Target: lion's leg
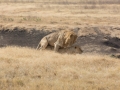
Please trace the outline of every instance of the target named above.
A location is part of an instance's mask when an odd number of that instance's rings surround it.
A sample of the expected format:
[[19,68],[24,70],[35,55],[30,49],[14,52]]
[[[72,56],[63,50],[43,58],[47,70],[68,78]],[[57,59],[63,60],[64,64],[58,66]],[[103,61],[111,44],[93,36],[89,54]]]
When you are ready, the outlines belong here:
[[59,47],[62,47],[63,45],[63,34],[59,35],[59,36],[57,40],[54,44],[54,51],[57,52],[58,52]]
[[42,39],[41,40],[38,45],[36,49],[39,50],[37,49],[42,49],[42,50],[46,48],[48,44],[47,38],[45,37]]
[[42,39],[40,43],[41,45],[40,49],[42,49],[42,50],[46,48],[48,46],[48,42],[46,38],[45,38],[43,39]]
[[47,42],[43,44],[42,44],[40,48],[42,50],[46,49],[46,48],[48,44]]
[[58,44],[54,43],[54,51],[57,52],[58,52],[59,46]]

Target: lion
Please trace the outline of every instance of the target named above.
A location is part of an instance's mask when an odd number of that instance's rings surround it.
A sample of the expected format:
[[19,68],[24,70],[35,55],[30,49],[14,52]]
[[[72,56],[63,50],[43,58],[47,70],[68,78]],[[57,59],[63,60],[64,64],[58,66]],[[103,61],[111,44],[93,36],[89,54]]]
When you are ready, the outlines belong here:
[[71,30],[62,30],[64,31],[60,31],[49,34],[42,38],[37,47],[37,49],[42,49],[43,50],[44,48],[45,50],[48,45],[53,46],[54,46],[54,51],[58,51],[60,47],[64,48],[69,47],[74,44],[77,38],[77,34],[75,34],[75,32]]
[[[76,45],[72,45],[72,46],[64,48],[59,48],[59,49],[58,53],[62,53],[61,54],[63,53],[72,54],[82,54],[83,52],[83,51],[80,46]],[[54,47],[49,46],[45,49],[50,50],[54,49],[52,48]]]
[[59,49],[59,52],[62,53],[75,54],[82,54],[83,52],[83,51],[80,46],[76,46],[78,45],[74,46],[73,46],[62,49]]

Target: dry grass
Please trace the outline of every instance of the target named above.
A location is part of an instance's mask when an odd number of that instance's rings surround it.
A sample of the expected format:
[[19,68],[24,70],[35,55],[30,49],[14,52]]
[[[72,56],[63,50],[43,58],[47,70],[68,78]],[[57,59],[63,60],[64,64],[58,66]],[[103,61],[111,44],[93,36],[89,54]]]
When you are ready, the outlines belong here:
[[[117,18],[120,18],[120,5],[119,3],[113,4],[105,3],[107,4],[88,4],[90,3],[80,4],[77,2],[80,0],[73,1],[77,3],[78,4],[73,3],[71,4],[67,4],[67,5],[63,3],[54,3],[59,1],[55,0],[49,1],[48,0],[44,1],[40,0],[42,1],[39,3],[0,3],[0,24],[4,24],[15,25],[19,26],[22,25],[26,27],[27,24],[29,28],[30,25],[32,25],[35,27],[43,27],[45,26],[49,28],[66,28],[71,28],[86,25],[97,25],[101,26],[105,25],[118,26],[120,22],[120,20]],[[71,1],[63,0],[59,2],[73,2]],[[93,0],[86,0],[86,2],[91,2],[95,0]],[[113,1],[113,0],[107,0],[111,2]],[[115,3],[116,2],[119,0],[114,0]],[[99,2],[102,0],[96,0]],[[47,4],[44,2],[49,2]],[[83,1],[85,0],[81,0]]]
[[118,59],[112,58],[108,56],[94,55],[85,54],[79,55],[71,55],[65,54],[63,55],[56,53],[48,51],[37,51],[33,49],[29,48],[15,47],[7,47],[5,48],[1,48],[0,51],[0,89],[3,90],[119,90],[120,88],[120,63]]
[[[77,2],[80,0],[73,1],[79,4],[77,4],[73,3],[74,4],[67,4],[67,5],[63,3],[54,3],[58,1],[56,0],[49,0],[51,1],[46,4],[47,0],[45,1],[40,0],[42,1],[39,3],[0,3],[0,30],[1,30],[5,27],[6,29],[6,27],[10,29],[10,28],[19,27],[33,28],[37,30],[55,30],[68,29],[72,29],[78,27],[82,29],[85,35],[87,34],[85,33],[91,33],[91,30],[88,28],[97,27],[102,31],[100,32],[105,33],[110,35],[113,37],[120,37],[119,31],[120,23],[120,19],[119,21],[120,15],[120,4],[90,4],[86,3],[84,4],[80,4]],[[114,31],[110,29],[112,28],[118,28],[118,30],[116,29]],[[86,27],[88,27],[87,30],[86,32]],[[91,1],[90,0],[88,0],[85,2],[89,1]],[[61,2],[65,0],[60,1]],[[100,0],[96,0],[98,1]],[[117,0],[113,0],[115,1]],[[53,1],[55,2],[52,2]]]

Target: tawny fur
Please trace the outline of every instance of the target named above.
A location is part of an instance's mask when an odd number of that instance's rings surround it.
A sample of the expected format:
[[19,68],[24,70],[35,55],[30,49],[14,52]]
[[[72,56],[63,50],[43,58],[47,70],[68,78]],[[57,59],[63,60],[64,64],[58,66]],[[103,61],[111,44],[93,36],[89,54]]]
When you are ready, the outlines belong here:
[[54,46],[54,51],[58,51],[58,50],[60,47],[65,48],[70,46],[74,44],[77,38],[77,36],[73,31],[69,30],[65,30],[63,31],[55,32],[45,36],[45,37],[42,38],[37,47],[37,49],[46,49],[46,48],[48,45],[53,46]]
[[[59,48],[59,49],[58,53],[62,53],[75,54],[82,54],[83,52],[83,51],[80,46],[76,45],[72,45],[72,46],[64,48]],[[51,46],[49,46],[45,49],[49,50],[53,50],[53,47]]]

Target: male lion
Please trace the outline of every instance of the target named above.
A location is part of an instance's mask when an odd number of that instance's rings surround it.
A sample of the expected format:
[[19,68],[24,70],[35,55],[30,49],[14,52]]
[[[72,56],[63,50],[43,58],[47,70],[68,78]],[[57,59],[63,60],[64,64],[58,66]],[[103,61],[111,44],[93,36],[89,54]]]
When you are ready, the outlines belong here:
[[63,31],[55,32],[48,35],[42,38],[37,47],[37,49],[41,48],[39,49],[45,49],[48,45],[53,46],[54,46],[54,51],[58,51],[58,50],[61,46],[63,48],[68,47],[75,43],[75,42],[77,38],[77,36],[73,31],[69,30],[65,30]]

